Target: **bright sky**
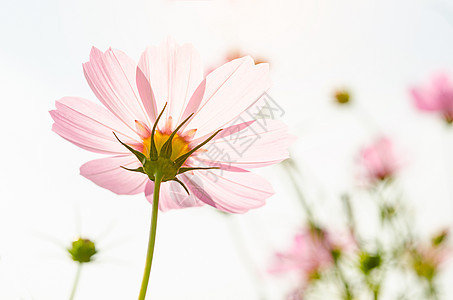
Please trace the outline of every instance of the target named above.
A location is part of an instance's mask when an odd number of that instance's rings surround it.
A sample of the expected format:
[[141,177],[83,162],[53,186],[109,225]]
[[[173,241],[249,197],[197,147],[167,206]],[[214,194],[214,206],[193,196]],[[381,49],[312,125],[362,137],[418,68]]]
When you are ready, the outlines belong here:
[[[287,111],[283,119],[298,138],[291,150],[303,169],[304,179],[301,185],[323,217],[338,223],[339,194],[357,188],[354,160],[359,148],[381,132],[393,138],[401,149],[406,167],[401,175],[400,186],[419,220],[416,227],[425,235],[453,221],[453,133],[436,118],[418,113],[411,104],[408,89],[411,85],[424,82],[434,73],[444,70],[453,75],[453,2],[436,0],[372,0],[192,1],[91,1],[24,0],[0,2],[0,82],[2,102],[0,113],[0,134],[3,156],[0,177],[0,299],[16,300],[59,300],[68,298],[76,268],[67,258],[61,244],[68,245],[78,234],[99,239],[99,263],[84,268],[77,299],[134,299],[138,293],[145,256],[151,207],[143,196],[118,196],[97,186],[79,175],[79,166],[99,155],[84,151],[63,140],[50,130],[52,122],[48,111],[54,108],[54,101],[64,96],[79,96],[97,101],[84,80],[81,64],[87,60],[92,45],[104,50],[111,46],[124,51],[136,60],[147,45],[157,44],[171,34],[179,43],[194,43],[207,65],[217,63],[229,50],[239,47],[246,53],[270,60],[273,85],[270,95]],[[300,224],[303,215],[284,175],[277,166],[258,171],[275,184],[276,194],[266,206],[242,216],[226,217],[207,207],[174,211],[160,215],[155,259],[152,271],[149,296],[153,299],[206,299],[245,300],[256,299],[261,287],[268,295],[267,300],[280,299],[290,284],[263,274],[261,282],[254,282],[237,251],[231,230],[238,227],[257,268],[264,271],[274,250],[283,248]],[[331,95],[334,89],[343,86],[351,88],[355,104],[351,110],[339,109],[332,104]],[[367,221],[365,210],[358,209],[358,218]]]

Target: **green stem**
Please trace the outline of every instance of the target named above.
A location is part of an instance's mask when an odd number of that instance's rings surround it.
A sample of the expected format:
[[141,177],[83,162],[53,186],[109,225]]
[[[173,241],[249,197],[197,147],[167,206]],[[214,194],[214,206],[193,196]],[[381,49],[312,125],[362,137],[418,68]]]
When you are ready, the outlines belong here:
[[160,187],[162,180],[162,176],[161,172],[156,172],[155,177],[154,185],[153,202],[151,223],[148,247],[145,268],[142,283],[138,300],[144,300],[146,295],[149,279],[151,269],[154,250],[156,234],[157,224],[158,211],[159,195]]
[[291,182],[303,208],[304,209],[308,219],[309,224],[315,224],[312,211],[306,200],[300,187],[294,175],[293,170],[297,171],[295,163],[291,160],[286,160],[288,161],[285,161],[281,164],[285,170]]
[[351,289],[351,288],[340,266],[337,260],[334,257],[334,264],[336,271],[337,275],[339,279],[343,285],[344,289],[344,293],[345,300],[350,300],[354,299]]
[[80,276],[82,267],[82,263],[78,263],[78,265],[76,275],[74,281],[73,287],[70,295],[69,300],[73,300],[75,296],[76,291],[78,286]]

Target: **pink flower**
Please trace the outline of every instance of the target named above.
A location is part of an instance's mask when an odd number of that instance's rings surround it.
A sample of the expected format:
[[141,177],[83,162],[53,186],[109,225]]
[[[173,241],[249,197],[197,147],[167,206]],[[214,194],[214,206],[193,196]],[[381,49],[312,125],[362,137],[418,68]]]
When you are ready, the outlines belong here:
[[383,137],[379,137],[375,142],[368,146],[362,149],[360,157],[361,163],[365,170],[367,176],[370,182],[381,181],[393,177],[396,172],[400,167],[396,155],[395,155],[392,142],[387,138]]
[[268,271],[273,274],[290,273],[296,273],[300,281],[298,287],[291,292],[286,298],[288,300],[300,300],[304,299],[304,293],[313,281],[319,278],[323,271],[327,270],[334,265],[335,261],[339,259],[343,254],[357,249],[355,241],[351,234],[335,233],[318,228],[310,227],[303,229],[295,235],[292,246],[286,252],[277,252],[273,262]]
[[[273,189],[267,181],[246,169],[268,166],[280,162],[288,157],[287,149],[291,139],[284,124],[275,120],[256,120],[251,111],[260,109],[262,94],[270,88],[268,64],[255,65],[251,57],[243,57],[224,64],[203,78],[203,68],[199,56],[191,45],[178,45],[170,39],[159,46],[152,46],[145,50],[137,64],[123,52],[112,49],[102,52],[96,48],[92,48],[89,61],[83,64],[84,73],[90,87],[103,106],[82,98],[66,97],[56,101],[56,110],[49,112],[54,120],[53,129],[59,135],[83,149],[110,156],[88,162],[80,167],[81,174],[96,184],[117,194],[131,195],[144,192],[148,200],[152,202],[154,185],[151,175],[147,173],[143,161],[152,161],[152,147],[168,154],[168,160],[174,163],[174,177],[164,178],[160,193],[159,208],[163,211],[207,204],[227,212],[242,213],[265,204],[265,199],[273,195]],[[153,140],[153,124],[158,122]]]
[[282,252],[277,252],[275,256],[275,260],[269,272],[274,274],[290,272],[297,272],[304,281],[310,280],[313,276],[317,276],[319,272],[331,266],[334,262],[333,257],[336,251],[338,253],[349,247],[348,244],[338,240],[330,233],[326,231],[319,231],[311,228],[307,228],[295,235],[292,246],[288,251]]
[[429,112],[436,112],[440,114],[448,124],[453,123],[453,84],[446,74],[440,74],[432,78],[431,84],[423,87],[415,87],[410,90],[413,97],[414,102],[418,109]]

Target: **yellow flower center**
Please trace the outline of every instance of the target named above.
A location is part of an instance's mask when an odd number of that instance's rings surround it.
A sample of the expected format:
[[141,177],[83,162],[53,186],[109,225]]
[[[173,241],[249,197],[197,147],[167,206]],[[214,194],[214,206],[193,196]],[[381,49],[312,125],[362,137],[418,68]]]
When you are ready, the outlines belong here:
[[[177,134],[176,134],[172,141],[172,153],[170,158],[173,162],[177,158],[186,153],[190,151],[189,142],[183,137]],[[158,153],[164,144],[168,139],[171,133],[167,134],[168,133],[163,133],[158,130],[156,130],[154,138],[155,143]],[[143,139],[143,153],[149,158],[151,143],[151,137]]]

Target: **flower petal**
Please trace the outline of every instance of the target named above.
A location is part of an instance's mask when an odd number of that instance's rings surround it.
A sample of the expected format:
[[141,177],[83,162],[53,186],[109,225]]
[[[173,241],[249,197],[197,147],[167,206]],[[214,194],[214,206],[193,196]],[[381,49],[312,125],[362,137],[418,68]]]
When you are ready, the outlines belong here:
[[[236,126],[231,126],[225,129],[212,141],[202,148],[208,151],[200,152],[194,159],[203,162],[207,165],[214,165],[217,163],[231,167],[246,168],[252,168],[268,166],[280,162],[289,157],[288,148],[294,139],[294,137],[288,134],[287,126],[283,122],[276,120],[271,120],[259,119],[254,122],[241,123]],[[194,144],[200,141],[195,140]]]
[[[193,194],[189,195],[187,193],[179,183],[172,181],[162,182],[159,195],[159,210],[165,212],[174,209],[178,209],[191,207],[195,207],[204,205],[204,203],[196,198]],[[154,182],[150,180],[146,185],[145,194],[146,198],[152,205],[153,201]],[[185,174],[182,178],[183,182],[185,181]]]
[[113,114],[103,107],[86,99],[73,97],[66,97],[56,101],[56,110],[50,111],[50,113],[55,122],[52,128],[55,132],[64,138],[80,147],[94,152],[110,154],[115,154],[127,153],[127,151],[115,138],[112,132],[118,133],[119,137],[130,142],[137,142],[138,138],[134,131],[133,131],[116,118]]
[[188,179],[187,187],[196,197],[205,203],[226,212],[237,213],[244,213],[251,209],[260,207],[265,204],[265,200],[274,193],[272,187],[264,178],[249,172],[229,172],[221,170],[212,170],[208,171],[194,171],[194,177]]
[[124,194],[131,195],[143,192],[145,189],[146,182],[150,181],[146,175],[141,173],[129,171],[120,167],[122,166],[133,169],[142,166],[133,155],[122,155],[120,156],[116,156],[93,160],[88,162],[81,166],[80,170],[80,174],[96,184],[117,194]]
[[151,124],[150,117],[147,113],[138,93],[136,81],[136,63],[121,51],[110,49],[103,53],[103,52],[93,46],[90,55],[90,60],[83,64],[84,73],[88,83],[97,97],[108,109],[134,131],[135,125],[135,120],[137,120]]
[[140,81],[145,81],[144,78],[149,82],[157,105],[157,111],[161,110],[166,102],[168,102],[168,109],[166,113],[166,119],[171,116],[175,122],[174,124],[179,124],[185,108],[198,86],[203,79],[203,70],[201,60],[198,54],[192,46],[187,44],[181,46],[177,45],[173,39],[169,39],[161,45],[156,47],[154,46],[147,48],[140,58],[138,67],[145,78],[139,77]]
[[197,138],[210,133],[230,123],[249,107],[258,101],[265,91],[267,91],[270,87],[269,71],[268,64],[261,64],[255,65],[251,57],[244,57],[227,63],[210,73],[206,78],[205,86],[202,99],[194,98],[193,102],[198,101],[200,103],[190,103],[187,105],[193,108],[197,107],[197,112],[187,127],[197,129]]

